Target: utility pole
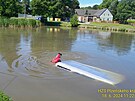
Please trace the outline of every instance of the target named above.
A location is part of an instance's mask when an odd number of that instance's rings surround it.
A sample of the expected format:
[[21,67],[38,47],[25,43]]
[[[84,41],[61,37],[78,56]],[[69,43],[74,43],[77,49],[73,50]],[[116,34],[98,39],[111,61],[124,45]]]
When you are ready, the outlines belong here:
[[26,20],[26,2],[24,2],[24,16]]

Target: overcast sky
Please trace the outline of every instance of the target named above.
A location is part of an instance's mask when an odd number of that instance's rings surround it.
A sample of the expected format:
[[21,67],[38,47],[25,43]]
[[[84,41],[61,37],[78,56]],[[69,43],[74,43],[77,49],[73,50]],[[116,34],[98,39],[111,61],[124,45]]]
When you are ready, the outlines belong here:
[[80,7],[83,7],[92,6],[96,4],[98,4],[98,5],[102,3],[102,0],[78,0],[80,4]]

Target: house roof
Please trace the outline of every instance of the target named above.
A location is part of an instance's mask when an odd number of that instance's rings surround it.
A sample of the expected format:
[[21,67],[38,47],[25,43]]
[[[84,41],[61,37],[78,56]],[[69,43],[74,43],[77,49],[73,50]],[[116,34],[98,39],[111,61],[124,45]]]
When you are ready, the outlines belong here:
[[105,8],[100,10],[96,10],[84,9],[75,9],[76,14],[80,16],[95,16],[100,17],[100,15],[101,15],[108,9]]
[[103,8],[105,9],[97,10],[97,11],[94,15],[98,17],[99,17],[108,9]]

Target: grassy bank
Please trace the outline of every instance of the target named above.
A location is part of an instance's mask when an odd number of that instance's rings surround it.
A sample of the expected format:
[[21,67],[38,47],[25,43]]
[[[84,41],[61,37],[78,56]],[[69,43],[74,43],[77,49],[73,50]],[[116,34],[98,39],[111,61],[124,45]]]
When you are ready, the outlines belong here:
[[[78,28],[82,28],[95,29],[104,30],[111,31],[115,31],[130,32],[135,32],[135,26],[121,24],[115,23],[105,23],[91,22],[90,24],[80,23],[79,24]],[[62,22],[61,25],[63,27],[71,27],[71,26],[70,22]]]
[[0,92],[0,101],[14,101],[12,99],[1,91]]
[[70,22],[61,22],[60,26],[65,27],[71,27],[71,26]]
[[0,27],[9,27],[14,28],[15,27],[19,28],[17,27],[34,27],[41,26],[41,22],[38,20],[31,19],[19,18],[11,17],[13,18],[8,18],[0,17]]
[[117,31],[130,32],[135,32],[135,26],[128,25],[115,23],[100,23],[96,22],[92,22],[89,24],[81,24],[80,23],[79,28],[86,28],[97,29],[106,30],[113,31]]

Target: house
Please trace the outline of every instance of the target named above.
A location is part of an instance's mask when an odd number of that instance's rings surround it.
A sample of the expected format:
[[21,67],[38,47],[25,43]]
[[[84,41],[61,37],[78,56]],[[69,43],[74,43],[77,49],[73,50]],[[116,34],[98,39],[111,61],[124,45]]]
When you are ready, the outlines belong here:
[[105,9],[98,10],[84,9],[75,9],[75,13],[79,16],[78,17],[79,22],[99,22],[103,21],[108,22],[112,22],[113,20],[113,16],[109,10],[105,8]]

